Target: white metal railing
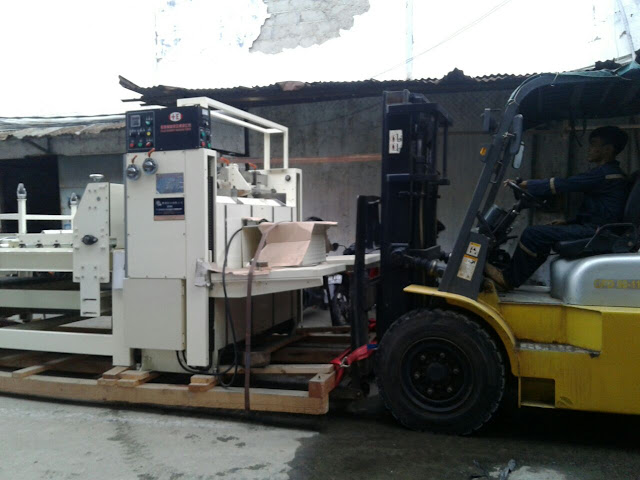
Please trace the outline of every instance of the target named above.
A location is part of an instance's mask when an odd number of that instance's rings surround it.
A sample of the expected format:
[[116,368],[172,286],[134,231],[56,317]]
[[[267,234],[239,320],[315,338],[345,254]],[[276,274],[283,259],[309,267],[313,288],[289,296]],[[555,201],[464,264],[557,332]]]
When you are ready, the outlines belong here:
[[271,153],[271,134],[283,134],[283,168],[288,168],[289,159],[288,138],[288,128],[279,124],[215,100],[205,97],[196,97],[177,100],[177,106],[187,106],[198,105],[204,108],[210,108],[216,110],[211,112],[211,116],[227,122],[233,124],[245,127],[263,134],[264,138],[264,169],[270,169]]
[[18,234],[27,234],[27,222],[30,221],[56,220],[63,221],[68,220],[72,222],[71,226],[73,229],[73,219],[77,211],[77,200],[70,203],[71,214],[67,215],[27,214],[27,192],[22,183],[19,183],[17,190],[18,213],[8,213],[0,214],[0,220],[17,221],[18,223]]

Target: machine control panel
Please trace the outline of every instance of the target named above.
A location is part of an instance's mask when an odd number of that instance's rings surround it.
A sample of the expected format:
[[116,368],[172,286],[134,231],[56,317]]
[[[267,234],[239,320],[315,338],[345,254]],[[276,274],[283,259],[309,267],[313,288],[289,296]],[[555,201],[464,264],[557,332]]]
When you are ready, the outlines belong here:
[[153,148],[159,151],[170,150],[180,150],[204,148],[214,148],[212,143],[211,119],[209,110],[198,106],[190,106],[186,107],[175,107],[139,111],[127,112],[126,119],[127,152],[146,152]]

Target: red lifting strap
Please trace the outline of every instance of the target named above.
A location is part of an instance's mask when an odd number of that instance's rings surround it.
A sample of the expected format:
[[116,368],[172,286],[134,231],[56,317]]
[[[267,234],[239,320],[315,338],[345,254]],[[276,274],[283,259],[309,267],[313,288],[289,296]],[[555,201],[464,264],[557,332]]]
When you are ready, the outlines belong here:
[[[374,339],[371,343],[363,345],[352,352],[350,347],[329,363],[333,364],[336,368],[336,385],[339,384],[343,377],[345,372],[345,368],[354,363],[370,357],[375,351],[377,347],[377,339]],[[374,332],[376,324],[375,319],[369,319],[369,330]]]

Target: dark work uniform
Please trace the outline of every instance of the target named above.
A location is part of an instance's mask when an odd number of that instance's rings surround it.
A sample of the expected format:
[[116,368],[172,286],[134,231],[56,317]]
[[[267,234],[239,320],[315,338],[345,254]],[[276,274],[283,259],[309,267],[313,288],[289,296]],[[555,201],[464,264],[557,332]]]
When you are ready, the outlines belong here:
[[543,197],[570,192],[584,192],[584,200],[575,219],[565,225],[552,225],[530,226],[525,229],[510,264],[503,273],[505,280],[513,287],[518,287],[536,271],[547,258],[553,245],[559,241],[576,240],[593,236],[598,227],[606,224],[620,222],[623,216],[627,193],[627,180],[616,160],[594,168],[585,173],[567,178],[555,178],[527,181],[527,191],[537,197]]

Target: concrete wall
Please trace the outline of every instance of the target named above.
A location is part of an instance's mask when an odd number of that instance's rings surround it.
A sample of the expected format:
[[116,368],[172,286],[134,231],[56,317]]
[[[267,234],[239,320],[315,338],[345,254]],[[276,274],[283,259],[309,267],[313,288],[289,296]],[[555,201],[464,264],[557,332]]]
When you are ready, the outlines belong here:
[[[289,126],[291,166],[303,169],[303,212],[305,216],[315,216],[338,222],[338,226],[330,231],[331,240],[347,246],[354,240],[356,198],[358,194],[377,195],[380,191],[380,163],[382,106],[380,97],[326,102],[254,108],[252,112]],[[452,185],[441,189],[438,218],[447,226],[439,239],[446,250],[453,244],[482,167],[479,154],[480,147],[491,139],[480,131],[480,115],[485,107],[502,109],[511,91],[497,91],[448,93],[429,95],[430,100],[440,103],[455,120],[449,139],[449,175]],[[104,173],[109,181],[122,182],[122,154],[124,150],[124,130],[106,130],[98,134],[53,137],[49,144],[51,151],[58,155],[61,192],[61,205],[64,213],[71,192],[81,193],[91,173]],[[556,124],[549,130],[525,136],[526,152],[524,165],[519,172],[510,171],[507,177],[540,178],[571,175],[587,169],[586,150],[589,132],[597,123],[589,123],[587,132],[583,134],[580,126],[576,134],[577,140],[570,135],[566,124]],[[573,195],[567,199],[557,200],[549,211],[535,213],[534,223],[543,223],[575,213],[580,197]],[[630,172],[640,168],[640,145],[637,138],[638,130],[629,129],[631,142],[619,158],[625,171]],[[0,142],[0,158],[14,158],[37,153],[32,146],[14,139]],[[262,135],[250,134],[250,156],[254,158],[262,157]],[[281,141],[273,137],[273,166],[278,166],[282,151]],[[502,189],[497,203],[508,206],[514,201],[510,191]],[[528,213],[518,220],[514,234],[518,234],[532,220]],[[635,119],[623,118],[608,123],[624,125],[636,124]],[[36,142],[46,146],[46,140],[38,138]],[[544,267],[537,278],[544,279]]]
[[[339,225],[330,232],[332,240],[347,246],[354,241],[355,229],[355,207],[357,194],[380,195],[380,167],[382,104],[381,97],[284,106],[255,108],[252,112],[266,117],[290,127],[290,163],[303,169],[304,215],[338,221]],[[447,228],[441,235],[441,243],[448,249],[455,239],[482,167],[479,152],[481,146],[490,138],[480,131],[480,115],[485,107],[503,108],[511,91],[493,91],[488,92],[470,92],[430,95],[429,99],[441,104],[454,119],[454,125],[450,132],[448,155],[449,173],[452,185],[441,189],[439,216]],[[262,135],[251,135],[250,140],[250,153],[252,157],[262,157]],[[281,143],[275,141],[272,156],[281,157]],[[522,171],[511,175],[529,177],[529,161]],[[367,154],[375,160],[359,161],[357,156]],[[503,199],[509,193],[503,192],[499,199]]]

